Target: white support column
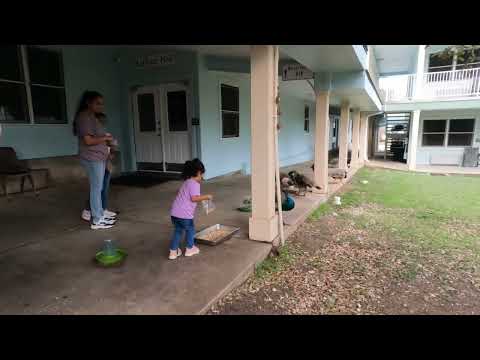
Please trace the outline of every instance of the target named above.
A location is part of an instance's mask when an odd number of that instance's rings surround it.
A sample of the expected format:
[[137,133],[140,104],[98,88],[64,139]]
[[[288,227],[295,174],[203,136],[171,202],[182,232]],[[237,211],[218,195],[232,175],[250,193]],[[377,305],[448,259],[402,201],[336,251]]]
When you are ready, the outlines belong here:
[[339,160],[338,167],[341,169],[348,170],[347,164],[348,160],[348,141],[349,123],[349,119],[350,107],[348,102],[344,102],[341,106],[341,112],[338,136],[339,136],[338,147],[339,145]]
[[352,121],[352,148],[351,167],[355,167],[359,165],[360,157],[359,149],[360,141],[360,110],[356,108],[353,112]]
[[328,194],[328,161],[329,139],[330,128],[329,111],[329,99],[330,95],[329,91],[318,91],[316,95],[316,117],[315,128],[315,160],[314,174],[315,184],[321,188],[319,192],[323,194]]
[[362,167],[367,159],[367,148],[368,140],[367,136],[368,132],[368,118],[365,112],[360,114],[360,119],[359,150],[360,155],[359,156],[359,165]]
[[418,140],[419,134],[419,130],[420,110],[415,110],[411,119],[409,134],[408,153],[408,157],[407,162],[409,170],[415,170],[416,166],[416,159]]
[[419,45],[418,51],[417,64],[416,76],[415,87],[415,98],[421,98],[422,96],[423,90],[424,69],[425,65],[425,55],[426,45]]
[[251,173],[252,212],[249,221],[249,237],[253,240],[271,242],[278,236],[278,217],[275,211],[275,174],[274,129],[275,90],[276,78],[274,59],[274,47],[270,45],[253,45],[251,49]]

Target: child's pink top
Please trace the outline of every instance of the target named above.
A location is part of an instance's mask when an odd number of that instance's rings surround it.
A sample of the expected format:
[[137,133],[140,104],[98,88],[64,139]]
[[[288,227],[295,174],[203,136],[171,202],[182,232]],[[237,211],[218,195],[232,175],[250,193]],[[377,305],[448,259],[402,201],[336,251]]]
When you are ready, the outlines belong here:
[[200,196],[200,183],[193,179],[187,179],[182,185],[177,194],[176,198],[173,203],[170,214],[175,217],[183,219],[193,219],[197,203],[191,201],[191,196]]

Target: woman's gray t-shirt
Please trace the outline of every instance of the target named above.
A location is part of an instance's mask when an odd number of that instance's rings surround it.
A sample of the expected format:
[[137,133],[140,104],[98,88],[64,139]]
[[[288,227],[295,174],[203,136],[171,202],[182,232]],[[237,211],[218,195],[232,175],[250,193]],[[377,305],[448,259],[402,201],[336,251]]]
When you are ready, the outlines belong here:
[[79,140],[79,158],[90,161],[104,161],[108,159],[109,151],[107,144],[87,145],[84,141],[84,137],[88,135],[95,137],[100,137],[105,136],[106,133],[104,128],[96,118],[84,112],[79,114],[75,121],[76,121],[76,129]]

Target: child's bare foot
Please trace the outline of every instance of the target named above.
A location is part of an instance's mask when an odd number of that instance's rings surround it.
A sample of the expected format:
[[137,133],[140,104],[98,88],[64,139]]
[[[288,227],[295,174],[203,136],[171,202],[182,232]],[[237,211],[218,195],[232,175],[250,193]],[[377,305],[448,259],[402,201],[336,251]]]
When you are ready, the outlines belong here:
[[182,255],[182,252],[180,248],[176,249],[178,250],[170,250],[169,258],[170,260],[174,260],[176,259]]
[[187,257],[193,256],[198,254],[200,253],[200,249],[194,245],[192,248],[186,248],[185,255]]

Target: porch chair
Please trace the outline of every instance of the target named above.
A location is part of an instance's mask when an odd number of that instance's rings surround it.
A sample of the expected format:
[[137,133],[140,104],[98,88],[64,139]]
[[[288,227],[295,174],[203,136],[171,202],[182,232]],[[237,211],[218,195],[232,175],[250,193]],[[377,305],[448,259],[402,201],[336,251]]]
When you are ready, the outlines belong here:
[[0,147],[0,183],[7,199],[10,200],[11,198],[8,193],[7,183],[9,179],[14,178],[20,179],[21,183],[21,192],[24,193],[24,187],[25,179],[28,178],[34,192],[36,196],[40,195],[35,186],[35,183],[32,174],[32,169],[29,168],[25,160],[19,160],[14,149],[10,147]]

